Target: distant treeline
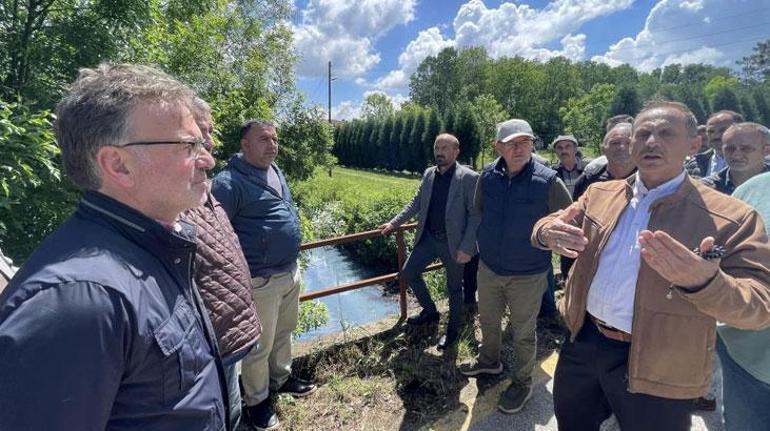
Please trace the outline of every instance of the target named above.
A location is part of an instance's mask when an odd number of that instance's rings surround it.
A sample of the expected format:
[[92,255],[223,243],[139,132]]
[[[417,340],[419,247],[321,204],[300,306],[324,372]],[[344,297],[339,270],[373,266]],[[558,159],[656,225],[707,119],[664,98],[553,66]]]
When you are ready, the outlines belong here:
[[446,48],[437,55],[426,58],[410,79],[410,101],[395,113],[381,106],[381,101],[369,96],[364,104],[364,118],[337,123],[334,152],[342,165],[366,168],[379,168],[420,172],[431,162],[433,137],[441,131],[453,131],[461,140],[463,162],[474,161],[483,147],[487,152],[494,137],[494,124],[508,118],[528,119],[542,143],[548,144],[558,134],[573,133],[583,145],[598,146],[603,135],[603,126],[606,119],[617,114],[636,114],[645,101],[654,98],[679,101],[688,105],[702,124],[712,112],[727,109],[742,113],[747,120],[770,125],[770,82],[768,78],[770,47],[769,41],[758,43],[753,55],[740,60],[738,70],[701,64],[673,64],[644,73],[628,65],[613,67],[592,61],[576,62],[560,57],[541,62],[518,57],[491,59],[483,48],[454,49]]

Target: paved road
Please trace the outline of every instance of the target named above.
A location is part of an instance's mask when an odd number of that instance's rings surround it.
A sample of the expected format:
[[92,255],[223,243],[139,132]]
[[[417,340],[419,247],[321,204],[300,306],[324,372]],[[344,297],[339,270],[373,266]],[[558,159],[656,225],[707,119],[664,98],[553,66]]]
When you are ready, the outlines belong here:
[[[460,397],[462,407],[454,413],[427,427],[424,429],[447,430],[494,431],[507,430],[557,430],[556,420],[553,414],[552,389],[552,378],[558,354],[554,354],[542,361],[536,376],[536,383],[532,398],[520,413],[513,415],[502,414],[496,408],[497,399],[507,386],[507,380],[486,388],[484,381],[473,379],[463,390]],[[720,416],[718,412],[698,412],[693,418],[691,431],[723,431]],[[619,427],[613,417],[603,424],[602,431],[620,431]],[[717,401],[721,406],[721,400]]]

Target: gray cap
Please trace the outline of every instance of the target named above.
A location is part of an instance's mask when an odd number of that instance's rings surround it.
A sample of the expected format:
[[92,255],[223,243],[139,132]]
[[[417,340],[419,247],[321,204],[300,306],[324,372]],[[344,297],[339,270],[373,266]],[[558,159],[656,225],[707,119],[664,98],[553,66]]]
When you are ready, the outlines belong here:
[[564,141],[568,141],[573,143],[576,147],[579,145],[577,139],[572,135],[558,135],[553,141],[551,146],[555,146],[557,142]]
[[497,129],[496,140],[504,143],[521,136],[527,136],[534,139],[534,135],[531,126],[527,121],[519,119],[511,119],[504,122],[497,124]]

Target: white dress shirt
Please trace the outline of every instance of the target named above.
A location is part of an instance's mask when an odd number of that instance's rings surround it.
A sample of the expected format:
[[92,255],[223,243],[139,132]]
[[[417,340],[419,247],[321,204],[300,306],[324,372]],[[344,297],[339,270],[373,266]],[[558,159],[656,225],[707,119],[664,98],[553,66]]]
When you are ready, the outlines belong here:
[[646,188],[637,171],[633,188],[633,197],[623,212],[600,255],[598,268],[588,292],[587,311],[608,325],[631,334],[636,284],[641,263],[640,245],[638,239],[640,232],[647,228],[650,215],[649,208],[655,201],[673,193],[685,179],[685,172],[652,190]]
[[722,156],[715,152],[714,152],[710,160],[709,165],[709,169],[705,176],[710,176],[720,171],[726,167],[726,159]]

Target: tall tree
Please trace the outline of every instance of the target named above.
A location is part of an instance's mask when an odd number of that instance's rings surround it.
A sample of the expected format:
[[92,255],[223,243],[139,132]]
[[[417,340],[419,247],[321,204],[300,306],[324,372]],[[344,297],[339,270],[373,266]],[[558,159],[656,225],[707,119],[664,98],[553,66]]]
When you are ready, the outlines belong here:
[[426,123],[424,132],[421,140],[424,153],[424,163],[426,166],[433,162],[433,147],[436,136],[441,133],[442,129],[441,121],[436,110],[431,108],[426,115]]
[[401,155],[400,149],[401,135],[404,128],[405,117],[401,111],[395,114],[394,123],[389,140],[389,147],[391,155],[390,160],[393,167],[392,169],[403,170],[403,159]]
[[770,77],[770,39],[760,42],[753,48],[753,53],[737,62],[742,68],[742,74],[744,79],[750,82],[753,81],[760,82],[767,81]]
[[493,143],[496,133],[496,125],[506,119],[507,115],[502,105],[490,94],[485,94],[476,98],[471,105],[471,111],[477,127],[479,143],[480,147],[479,152],[481,159],[480,165],[484,164],[486,160],[494,157]]
[[390,170],[395,168],[391,157],[390,138],[394,125],[394,116],[389,114],[381,123],[381,124],[377,139],[377,166]]
[[752,97],[754,101],[754,104],[757,110],[758,121],[765,125],[770,124],[770,107],[765,97],[762,92],[756,89],[752,93]]
[[455,123],[456,135],[461,145],[460,160],[472,166],[476,167],[476,162],[480,149],[480,140],[477,126],[470,104],[466,102],[461,105],[456,118]]
[[714,111],[726,110],[730,110],[738,112],[742,112],[741,106],[735,91],[730,86],[723,86],[717,90],[713,97],[712,107]]
[[604,123],[607,117],[609,107],[615,97],[616,89],[613,84],[600,84],[593,87],[591,91],[582,96],[570,99],[565,107],[560,109],[566,132],[575,135],[580,142],[598,148],[604,134]]
[[425,133],[426,127],[426,114],[421,110],[415,112],[414,119],[411,132],[409,136],[408,151],[409,156],[407,160],[408,162],[408,170],[414,172],[422,172],[426,167],[426,155],[422,139]]
[[619,88],[610,106],[608,113],[610,117],[617,115],[624,114],[634,116],[641,110],[641,103],[638,92],[634,87],[628,86],[624,86]]
[[381,120],[391,116],[394,112],[394,110],[391,98],[383,93],[377,92],[367,95],[362,105],[361,110],[362,117],[369,119],[374,119]]

